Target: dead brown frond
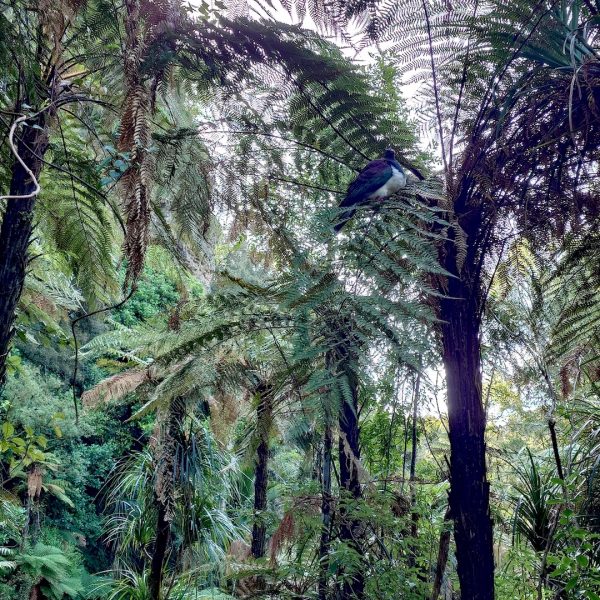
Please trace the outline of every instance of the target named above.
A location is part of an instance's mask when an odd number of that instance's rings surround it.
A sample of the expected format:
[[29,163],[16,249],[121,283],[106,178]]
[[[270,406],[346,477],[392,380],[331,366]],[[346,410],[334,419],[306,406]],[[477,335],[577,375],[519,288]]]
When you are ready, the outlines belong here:
[[149,138],[149,108],[148,93],[143,85],[137,83],[129,91],[126,97],[120,129],[119,150],[130,153],[130,166],[121,178],[122,200],[126,218],[126,232],[124,246],[127,263],[126,285],[134,286],[141,274],[148,242],[150,218],[149,175],[150,168],[147,149]]
[[122,202],[126,218],[126,232],[124,244],[127,266],[125,285],[134,287],[141,273],[148,243],[148,233],[150,221],[149,170],[148,156],[150,103],[148,90],[142,79],[140,70],[145,44],[145,33],[141,17],[139,0],[126,0],[125,5],[127,13],[125,25],[126,41],[123,59],[126,85],[126,93],[120,125],[119,151],[129,153],[129,167],[121,179]]
[[285,543],[293,539],[296,528],[296,524],[294,514],[294,509],[293,509],[286,512],[283,518],[273,536],[271,542],[271,548],[270,559],[272,563],[276,563],[276,556]]
[[125,0],[125,6],[127,15],[125,24],[126,40],[123,59],[126,85],[126,92],[120,125],[119,150],[129,154],[129,167],[121,178],[122,205],[126,216],[126,230],[124,248],[127,264],[125,287],[134,287],[142,271],[148,242],[151,212],[150,203],[150,188],[153,163],[148,149],[150,144],[150,116],[154,109],[157,89],[165,74],[164,69],[154,72],[150,79],[142,74],[145,50],[160,36],[174,27],[180,17],[179,3],[166,0]]
[[63,39],[67,29],[79,9],[83,4],[83,0],[64,0],[60,1],[52,0],[40,0],[38,7],[43,32],[52,46],[50,64],[57,65],[61,60],[63,52]]
[[285,513],[279,525],[273,535],[269,543],[270,549],[270,562],[275,565],[277,555],[284,545],[293,540],[297,531],[297,515],[302,514],[318,515],[320,508],[321,500],[320,496],[309,496],[305,495],[295,499],[293,504],[289,510]]
[[169,330],[174,331],[179,331],[181,325],[181,321],[182,311],[189,301],[188,293],[183,287],[180,292],[181,294],[181,299],[177,303],[171,313],[168,320],[168,326]]
[[42,490],[43,475],[43,471],[39,465],[33,464],[28,474],[27,483],[28,497],[33,500],[39,498]]
[[179,399],[175,399],[166,407],[160,407],[157,413],[155,428],[156,437],[153,449],[153,460],[155,471],[154,493],[157,501],[162,507],[165,513],[165,520],[171,522],[174,516],[176,496],[175,479],[175,466],[178,432],[184,412],[184,403]]
[[129,370],[112,376],[98,383],[97,385],[83,393],[82,398],[82,402],[85,407],[92,408],[103,402],[109,402],[113,400],[117,400],[134,391],[141,385],[152,380],[151,369],[148,368]]
[[238,420],[243,409],[249,405],[249,395],[245,393],[242,397],[224,390],[219,390],[217,394],[212,395],[208,398],[208,402],[210,409],[210,415],[211,429],[217,440],[224,442],[227,440],[232,428]]

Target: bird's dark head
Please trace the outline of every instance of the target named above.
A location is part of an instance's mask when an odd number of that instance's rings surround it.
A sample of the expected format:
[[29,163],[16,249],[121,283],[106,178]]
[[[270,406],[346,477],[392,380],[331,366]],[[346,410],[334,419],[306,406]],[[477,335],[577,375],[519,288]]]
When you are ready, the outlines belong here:
[[395,153],[393,149],[388,147],[385,151],[383,157],[386,160],[394,161],[395,159]]

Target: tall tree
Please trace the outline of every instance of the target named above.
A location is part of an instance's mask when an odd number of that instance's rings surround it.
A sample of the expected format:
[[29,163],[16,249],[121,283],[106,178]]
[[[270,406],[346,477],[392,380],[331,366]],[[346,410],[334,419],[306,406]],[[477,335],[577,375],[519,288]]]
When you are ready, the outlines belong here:
[[263,558],[266,551],[266,536],[267,526],[265,520],[265,512],[267,508],[267,499],[269,456],[269,441],[273,418],[273,389],[267,384],[262,382],[257,385],[255,393],[257,406],[256,408],[257,418],[256,424],[258,441],[256,452],[256,463],[254,481],[254,518],[251,543],[251,551],[254,558]]
[[339,507],[339,540],[348,546],[354,556],[350,566],[340,574],[342,580],[340,598],[346,600],[364,598],[365,586],[365,524],[354,514],[363,495],[360,476],[360,460],[359,395],[358,352],[352,318],[331,320],[332,349],[328,362],[337,385],[339,402],[338,424],[339,432],[338,449],[340,496]]
[[[463,598],[488,600],[494,597],[494,563],[486,465],[485,422],[481,388],[481,324],[494,263],[503,251],[506,235],[529,236],[544,244],[549,230],[559,234],[574,225],[564,207],[581,195],[587,167],[580,154],[597,147],[597,122],[592,79],[582,81],[576,98],[567,98],[575,79],[597,62],[593,45],[597,33],[583,25],[597,10],[588,3],[539,2],[532,12],[530,3],[494,3],[484,9],[480,3],[467,0],[458,3],[422,2],[418,12],[408,3],[392,10],[381,4],[365,31],[371,38],[392,39],[398,31],[405,31],[404,39],[392,48],[402,70],[411,69],[412,57],[419,53],[427,57],[430,89],[426,104],[432,125],[436,128],[447,200],[439,203],[451,225],[436,229],[445,239],[439,244],[439,259],[448,276],[433,277],[440,296],[437,306],[440,319],[439,338],[446,374],[451,452],[451,481],[450,504],[457,550],[457,567]],[[536,187],[529,183],[535,175]]]
[[67,81],[66,64],[70,57],[64,46],[66,36],[79,8],[79,2],[67,1],[51,5],[41,2],[36,7],[20,2],[14,3],[11,16],[0,13],[1,53],[12,56],[11,67],[7,74],[6,85],[13,103],[5,109],[11,120],[6,133],[11,152],[8,195],[0,196],[0,201],[7,203],[0,228],[0,285],[3,291],[0,295],[0,386],[5,377],[7,357],[12,337],[16,308],[22,292],[28,263],[28,249],[32,231],[36,198],[40,190],[39,179],[49,143],[49,126],[61,106],[77,100]]
[[[25,274],[33,211],[38,190],[34,182],[44,161],[51,119],[66,104],[94,101],[104,106],[113,107],[81,90],[82,82],[102,80],[112,93],[122,91],[123,98],[119,134],[119,167],[110,171],[107,186],[118,181],[122,200],[121,211],[111,207],[123,221],[127,284],[133,287],[143,265],[152,212],[151,190],[154,173],[152,156],[148,149],[154,127],[152,121],[154,109],[175,70],[183,81],[195,82],[202,93],[224,89],[233,95],[247,86],[271,86],[278,98],[296,102],[304,119],[327,123],[340,131],[327,113],[335,108],[339,121],[344,113],[359,121],[363,111],[361,101],[371,93],[366,78],[349,63],[334,46],[310,36],[300,28],[255,21],[219,19],[217,13],[203,17],[185,11],[180,0],[130,0],[117,10],[107,10],[102,0],[86,4],[67,0],[62,4],[32,4],[17,2],[0,20],[4,34],[0,54],[9,56],[12,48],[24,48],[23,59],[17,57],[9,71],[10,105],[6,109],[11,116],[28,117],[30,127],[24,127],[24,120],[19,121],[22,157],[33,161],[27,170],[13,154],[8,185],[24,202],[9,200],[4,224],[0,274],[7,291],[0,300],[0,375],[3,371],[12,333],[12,325]],[[347,141],[351,149],[361,140],[376,141],[367,127],[360,126]],[[79,46],[96,34],[103,40],[104,48]],[[382,109],[375,101],[371,108],[381,117]],[[166,222],[160,211],[156,220]],[[86,68],[73,68],[83,62]],[[171,110],[168,100],[163,103]]]
[[328,594],[329,554],[330,553],[332,524],[333,515],[332,480],[333,458],[332,454],[333,446],[333,437],[331,421],[331,416],[326,413],[325,418],[323,439],[322,462],[321,501],[321,511],[322,517],[320,541],[319,542],[319,567],[318,594],[319,600],[327,600]]

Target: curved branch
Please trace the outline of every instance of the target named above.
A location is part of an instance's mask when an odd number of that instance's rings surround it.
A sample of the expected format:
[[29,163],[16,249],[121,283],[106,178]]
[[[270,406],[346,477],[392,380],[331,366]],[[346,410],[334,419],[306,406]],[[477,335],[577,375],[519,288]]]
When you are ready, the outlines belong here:
[[41,188],[37,179],[32,170],[28,167],[19,154],[14,144],[14,134],[19,124],[25,121],[29,118],[27,115],[23,115],[16,119],[10,129],[8,138],[8,142],[12,152],[17,160],[29,176],[34,184],[35,188],[31,193],[22,195],[0,195],[0,200],[9,200],[13,199],[18,200],[24,200],[32,198],[38,195],[41,189]]

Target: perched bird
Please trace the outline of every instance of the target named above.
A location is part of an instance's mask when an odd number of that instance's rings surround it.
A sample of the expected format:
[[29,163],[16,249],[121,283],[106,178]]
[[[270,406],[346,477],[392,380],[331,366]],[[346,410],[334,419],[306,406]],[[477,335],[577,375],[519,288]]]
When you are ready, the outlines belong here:
[[373,200],[379,200],[389,197],[406,186],[407,179],[404,170],[396,160],[394,150],[388,148],[381,159],[370,161],[349,186],[345,197],[340,204],[340,208],[349,208],[341,214],[340,220],[334,227],[335,233],[339,232],[348,220],[352,218],[358,206],[364,205]]

